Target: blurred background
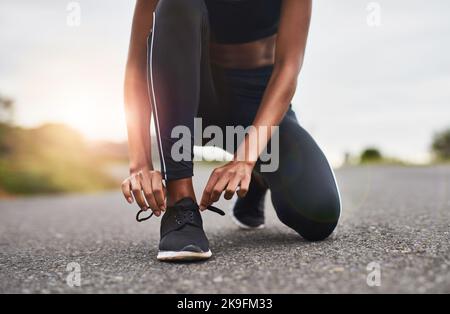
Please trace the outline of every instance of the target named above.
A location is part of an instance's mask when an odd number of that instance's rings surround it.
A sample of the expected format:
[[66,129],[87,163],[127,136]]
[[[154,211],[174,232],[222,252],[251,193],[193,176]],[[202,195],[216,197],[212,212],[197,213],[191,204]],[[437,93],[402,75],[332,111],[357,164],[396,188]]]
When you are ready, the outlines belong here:
[[[61,1],[57,0],[1,0],[0,5],[0,197],[45,193],[84,192],[115,188],[127,171],[127,148],[122,89],[134,1],[110,0]],[[374,2],[354,0],[342,1],[322,0],[314,2],[314,10],[306,58],[293,104],[301,123],[317,140],[335,167],[349,166],[370,163],[381,163],[415,167],[435,163],[448,162],[450,155],[450,34],[450,2],[444,0],[422,1],[414,0],[378,1]]]

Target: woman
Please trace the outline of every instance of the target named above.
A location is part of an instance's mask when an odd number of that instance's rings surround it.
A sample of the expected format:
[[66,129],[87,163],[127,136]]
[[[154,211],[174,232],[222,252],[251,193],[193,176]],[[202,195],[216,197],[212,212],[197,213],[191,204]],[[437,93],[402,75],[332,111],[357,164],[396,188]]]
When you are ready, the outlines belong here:
[[[225,199],[231,199],[235,192],[239,197],[230,214],[240,227],[261,228],[264,224],[264,196],[269,188],[273,205],[280,220],[307,240],[318,241],[327,238],[337,225],[341,209],[338,188],[332,171],[325,156],[311,137],[299,124],[290,104],[297,85],[297,77],[302,65],[310,21],[312,0],[138,0],[135,9],[125,83],[125,102],[128,129],[130,160],[130,175],[122,184],[123,194],[129,203],[136,201],[141,210],[150,210],[158,217],[164,213],[161,222],[161,237],[157,259],[164,261],[208,259],[211,255],[199,211],[210,209],[219,213],[223,212],[211,206],[224,193]],[[182,126],[194,133],[194,117],[202,117],[203,127],[214,125],[223,129],[227,126],[252,126],[239,145],[233,148],[234,160],[212,171],[198,206],[192,184],[193,168],[191,160],[178,161],[173,155],[175,140],[171,133],[176,126]],[[275,132],[278,139],[279,158],[277,170],[269,172],[261,171],[258,158]],[[149,127],[153,112],[161,164],[161,172],[154,170],[151,159]],[[278,126],[277,131],[267,131],[269,126]],[[192,140],[187,153],[192,156]],[[260,136],[260,129],[269,136]]]

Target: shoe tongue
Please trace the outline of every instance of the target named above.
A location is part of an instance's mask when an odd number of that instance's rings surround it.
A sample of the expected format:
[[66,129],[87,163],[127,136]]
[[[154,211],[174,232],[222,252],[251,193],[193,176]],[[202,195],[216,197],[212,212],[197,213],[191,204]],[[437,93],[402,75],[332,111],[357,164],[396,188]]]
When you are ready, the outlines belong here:
[[175,206],[179,206],[184,208],[188,207],[197,206],[196,202],[191,198],[190,197],[186,197],[179,200],[175,203]]

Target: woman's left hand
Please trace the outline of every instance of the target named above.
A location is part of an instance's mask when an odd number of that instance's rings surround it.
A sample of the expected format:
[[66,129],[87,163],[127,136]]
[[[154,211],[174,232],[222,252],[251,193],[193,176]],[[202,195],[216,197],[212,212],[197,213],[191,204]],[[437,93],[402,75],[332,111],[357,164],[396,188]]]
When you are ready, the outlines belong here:
[[225,191],[224,199],[230,200],[236,191],[239,197],[244,197],[248,190],[251,179],[251,175],[255,164],[251,162],[241,161],[232,161],[216,169],[212,173],[204,190],[200,204],[200,210],[206,209],[206,207],[219,200],[221,194]]

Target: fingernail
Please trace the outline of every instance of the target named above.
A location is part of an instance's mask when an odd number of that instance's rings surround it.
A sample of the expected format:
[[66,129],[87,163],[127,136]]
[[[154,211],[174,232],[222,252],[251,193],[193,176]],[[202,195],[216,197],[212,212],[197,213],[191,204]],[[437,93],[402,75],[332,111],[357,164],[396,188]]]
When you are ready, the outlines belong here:
[[159,212],[161,211],[155,211],[154,214],[155,216],[159,217],[161,213]]
[[127,201],[130,203],[132,203],[132,198],[130,197],[126,199],[128,200]]
[[163,211],[165,211],[165,207],[164,206],[160,206],[160,210]]

